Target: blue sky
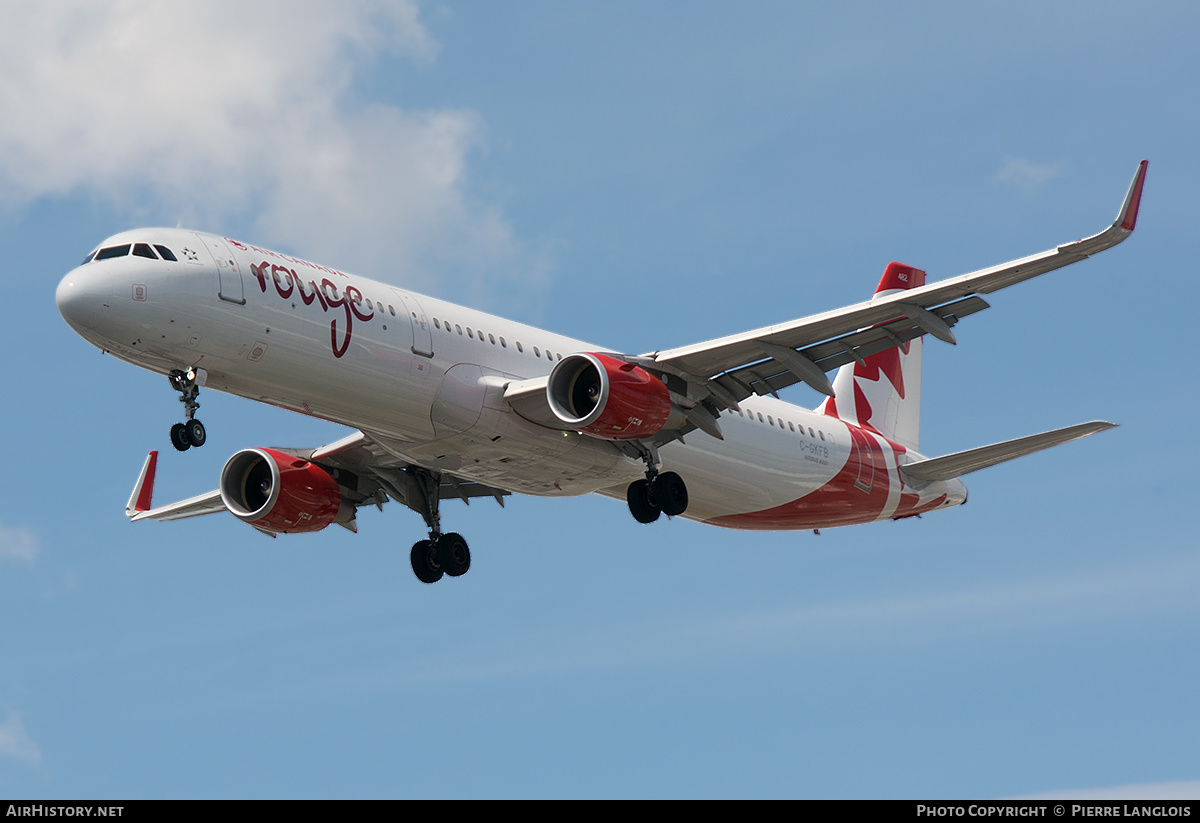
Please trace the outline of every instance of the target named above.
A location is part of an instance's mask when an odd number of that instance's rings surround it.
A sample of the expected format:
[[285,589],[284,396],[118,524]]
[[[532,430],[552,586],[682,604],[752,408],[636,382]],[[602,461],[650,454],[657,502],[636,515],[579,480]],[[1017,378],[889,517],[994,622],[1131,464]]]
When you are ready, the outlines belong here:
[[[1196,428],[1185,411],[1196,406],[1193,260],[1198,126],[1195,4],[1044,4],[412,3],[104,4],[7,4],[0,40],[0,238],[6,263],[2,418],[8,446],[0,534],[0,795],[40,797],[1001,797],[1042,793],[1199,794],[1197,658]],[[959,346],[926,346],[922,448],[933,455],[1097,418],[1121,424],[1111,432],[970,476],[968,505],[920,519],[821,532],[762,534],[722,531],[679,520],[639,526],[619,502],[598,498],[446,506],[444,520],[471,541],[474,566],[464,578],[423,587],[407,566],[421,518],[394,505],[360,514],[360,529],[268,540],[228,515],[170,524],[127,524],[122,508],[147,450],[162,449],[157,500],[211,490],[227,455],[246,446],[315,446],[345,435],[337,426],[210,392],[201,395],[209,445],[181,455],[165,448],[180,406],[165,380],[98,353],[61,322],[52,299],[57,282],[104,236],[139,225],[184,225],[225,234],[633,352],[678,346],[863,300],[891,259],[921,266],[936,280],[1054,247],[1107,226],[1141,158],[1152,161],[1138,231],[1123,247],[990,298],[993,307],[956,328]],[[819,397],[798,386],[785,398],[812,407]]]

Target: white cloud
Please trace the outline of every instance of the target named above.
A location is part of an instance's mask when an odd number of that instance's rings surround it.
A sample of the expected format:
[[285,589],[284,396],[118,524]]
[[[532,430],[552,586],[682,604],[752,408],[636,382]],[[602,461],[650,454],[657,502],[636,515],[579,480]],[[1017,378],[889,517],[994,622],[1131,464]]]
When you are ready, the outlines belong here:
[[1045,792],[1013,799],[1024,800],[1049,799],[1074,800],[1200,800],[1200,780],[1171,782],[1130,784],[1104,788],[1073,789]]
[[37,539],[34,533],[26,529],[18,528],[9,528],[0,523],[0,561],[6,561],[26,565],[32,565],[40,550]]
[[[101,3],[79,1],[7,5],[0,40],[0,172],[0,203],[19,205],[39,197],[86,194],[133,211],[153,211],[201,228],[219,228],[238,215],[254,214],[252,243],[271,244],[350,271],[427,283],[436,274],[462,277],[478,269],[532,268],[498,210],[475,201],[467,192],[467,155],[481,143],[479,119],[471,112],[451,109],[416,111],[358,101],[353,83],[363,70],[390,56],[429,66],[438,53],[413,0],[211,2],[182,4],[137,0]],[[396,271],[379,270],[386,260]]]
[[1009,158],[993,177],[999,183],[1015,186],[1024,189],[1033,189],[1060,175],[1062,170],[1061,164],[1044,163],[1040,164],[1021,158]]
[[0,757],[9,757],[28,762],[37,763],[41,761],[41,751],[35,742],[31,740],[25,731],[20,714],[14,712],[9,714],[7,718],[0,725]]

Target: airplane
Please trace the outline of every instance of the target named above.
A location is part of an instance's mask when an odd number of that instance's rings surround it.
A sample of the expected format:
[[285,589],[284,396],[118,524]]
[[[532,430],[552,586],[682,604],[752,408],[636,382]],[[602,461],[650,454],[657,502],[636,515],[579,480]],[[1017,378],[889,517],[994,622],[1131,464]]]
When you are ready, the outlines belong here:
[[[1111,428],[1113,423],[1094,421],[938,457],[920,452],[921,360],[925,335],[954,345],[957,322],[988,307],[982,296],[1076,262],[1123,242],[1135,229],[1147,168],[1142,160],[1113,224],[1099,234],[1010,262],[929,284],[921,268],[889,263],[870,301],[701,343],[636,355],[612,350],[221,236],[177,228],[136,229],[106,238],[57,286],[56,303],[66,322],[89,343],[129,363],[165,375],[183,403],[184,419],[170,427],[170,443],[180,451],[205,445],[206,429],[195,415],[202,387],[225,392],[347,425],[355,433],[319,448],[247,448],[229,457],[212,492],[159,507],[152,503],[158,451],[149,452],[126,508],[130,520],[172,520],[226,511],[265,534],[317,532],[334,523],[357,532],[356,510],[394,500],[421,514],[429,533],[409,553],[414,575],[425,584],[466,573],[472,556],[462,535],[442,531],[440,501],[527,495],[558,497],[596,493],[625,500],[634,519],[651,524],[663,514],[739,530],[813,529],[908,518],[962,504],[968,498],[962,475]],[[779,391],[801,382],[827,396],[815,410],[779,400]]]

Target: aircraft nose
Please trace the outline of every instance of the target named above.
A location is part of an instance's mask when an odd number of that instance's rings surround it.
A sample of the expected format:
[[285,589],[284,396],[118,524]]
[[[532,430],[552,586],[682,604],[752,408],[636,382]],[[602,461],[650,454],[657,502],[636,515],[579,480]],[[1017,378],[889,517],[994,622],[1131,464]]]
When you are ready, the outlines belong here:
[[99,278],[93,276],[88,272],[81,271],[82,266],[67,274],[60,283],[56,291],[56,304],[65,321],[77,331],[91,330],[96,328],[110,315],[112,299],[111,288]]

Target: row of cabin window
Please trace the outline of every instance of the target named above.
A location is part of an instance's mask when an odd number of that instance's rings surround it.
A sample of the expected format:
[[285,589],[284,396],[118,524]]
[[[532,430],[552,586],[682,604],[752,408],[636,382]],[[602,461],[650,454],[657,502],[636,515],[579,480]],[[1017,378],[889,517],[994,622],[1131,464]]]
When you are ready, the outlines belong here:
[[[369,298],[358,296],[351,299],[353,303],[360,306],[365,305],[369,311],[378,311],[382,314],[386,305],[382,301],[374,302]],[[338,291],[336,286],[332,284],[325,285],[325,292],[327,297],[333,300],[339,299]],[[391,304],[387,304],[386,308],[389,314],[394,317],[397,316],[395,309]]]
[[153,248],[158,251],[157,256],[149,243],[138,243],[134,244],[125,244],[104,248],[91,253],[82,261],[81,265],[96,260],[101,260],[129,256],[132,248],[132,255],[154,260],[158,260],[160,256],[163,260],[177,262],[177,258],[170,249],[162,245],[154,244]]
[[[494,335],[489,333],[485,341],[483,330],[473,330],[468,326],[465,330],[466,336],[472,339],[478,338],[481,342],[489,342],[493,345],[499,344],[502,348],[507,348],[507,342],[502,336],[498,338]],[[444,322],[435,317],[433,321],[435,329],[443,329],[449,333],[456,331],[460,336],[464,334],[464,329],[460,324],[455,324],[453,329],[448,321]],[[385,303],[373,304],[370,298],[354,298],[356,304],[365,304],[369,311],[377,308],[382,313]],[[327,296],[331,296],[334,300],[338,299],[336,287],[331,284],[326,287]],[[545,357],[550,360],[562,360],[561,352],[556,355],[546,349]],[[394,317],[396,312],[392,304],[386,304],[387,311]],[[542,351],[535,345],[533,349],[536,357],[542,357]],[[515,344],[519,352],[524,352],[523,346],[518,340]]]
[[[465,334],[468,338],[477,339],[482,342],[489,342],[493,345],[499,344],[502,348],[507,348],[507,342],[502,336],[498,338],[489,332],[486,341],[482,330],[472,330],[469,326],[465,328]],[[449,321],[442,321],[434,316],[433,321],[435,329],[444,330],[452,334],[457,332],[461,337],[464,333],[464,327],[458,324],[454,324],[453,329]],[[556,355],[549,350],[545,350],[545,357],[549,360],[562,360],[561,352]],[[518,352],[525,353],[521,341],[515,341]],[[533,351],[536,357],[542,357],[542,351],[535,345]]]
[[[781,418],[777,421],[770,415],[766,415],[765,420],[762,412],[755,412],[747,410],[744,415],[753,421],[756,416],[758,421],[783,429],[785,421]],[[823,431],[814,431],[813,427],[808,427],[807,432],[810,437],[818,438],[823,441],[826,439]],[[805,428],[803,425],[797,426],[790,421],[787,421],[787,428],[793,432],[805,433]]]
[[[355,297],[354,302],[360,305],[365,304],[368,310],[376,310],[383,311],[385,304],[381,301],[376,304],[369,298],[361,297]],[[466,336],[473,339],[478,335],[479,342],[485,342],[483,330],[473,330],[466,326]],[[449,322],[441,322],[436,316],[433,320],[436,329],[443,329],[450,333],[454,333]],[[337,287],[329,283],[325,288],[327,296],[335,300],[338,299]],[[498,341],[502,348],[507,348],[507,342],[503,337],[497,338],[492,334],[488,334],[487,338],[494,346]],[[562,354],[554,355],[547,349],[545,355],[548,360],[562,360]],[[393,317],[397,316],[393,304],[386,304],[387,311]],[[461,325],[455,324],[454,328],[460,336],[465,332]],[[543,352],[535,345],[534,350],[535,356],[541,357]],[[523,345],[517,340],[516,347],[519,352],[524,352]],[[417,315],[413,313],[414,321]]]
[[[498,343],[502,348],[507,348],[506,339],[489,333],[485,341],[483,330],[476,330],[466,327],[465,332],[470,339],[478,339],[483,342],[491,341],[492,346]],[[368,310],[373,311],[377,309],[382,313],[385,305],[382,301],[375,303],[369,298],[359,296],[352,299],[356,304],[361,305],[365,304]],[[463,326],[455,324],[453,329],[448,321],[444,322],[435,317],[433,321],[435,329],[443,329],[450,333],[456,332],[461,336],[464,332]],[[336,286],[332,284],[326,284],[325,288],[326,296],[334,300],[339,298]],[[548,360],[562,360],[561,352],[556,355],[546,349],[545,355]],[[393,304],[387,304],[386,309],[391,316],[397,316]],[[536,345],[533,349],[536,356],[541,357],[543,352]],[[515,345],[519,352],[524,352],[523,346],[518,340]],[[275,276],[277,282],[280,275],[276,271]],[[417,314],[413,313],[414,320]]]

